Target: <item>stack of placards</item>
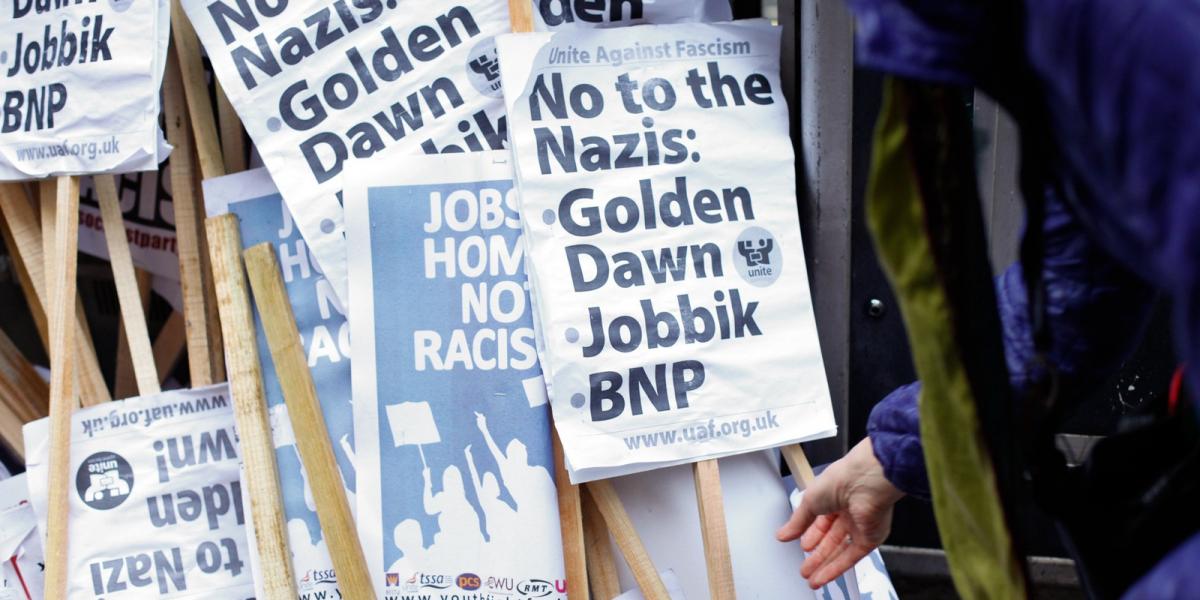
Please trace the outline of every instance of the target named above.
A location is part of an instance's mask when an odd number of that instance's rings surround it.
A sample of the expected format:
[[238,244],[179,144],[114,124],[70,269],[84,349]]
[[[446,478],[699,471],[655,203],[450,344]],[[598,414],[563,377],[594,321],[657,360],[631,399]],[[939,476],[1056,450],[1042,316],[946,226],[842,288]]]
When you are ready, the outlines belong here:
[[[72,598],[252,598],[255,594],[250,570],[242,489],[239,474],[239,447],[228,388],[225,384],[191,390],[172,391],[115,402],[80,410],[72,415],[69,460],[72,478],[69,503],[69,545],[67,595]],[[25,425],[29,496],[39,520],[40,531],[46,532],[49,422],[45,419]]]
[[42,600],[44,581],[42,547],[37,531],[37,518],[28,499],[26,476],[22,475],[0,481],[0,600]]
[[[169,37],[169,3],[165,0],[116,0],[84,3],[17,0],[0,7],[0,72],[3,76],[3,97],[0,106],[0,180],[28,180],[55,174],[140,171],[155,169],[167,153],[158,124],[160,90]],[[152,43],[155,50],[147,53],[146,49]]]
[[568,36],[545,33],[504,35],[497,40],[519,187],[530,278],[555,420],[573,481],[578,482],[831,436],[835,428],[812,309],[796,205],[793,156],[779,76],[779,29],[761,21],[731,23],[644,26],[629,30],[577,30]]

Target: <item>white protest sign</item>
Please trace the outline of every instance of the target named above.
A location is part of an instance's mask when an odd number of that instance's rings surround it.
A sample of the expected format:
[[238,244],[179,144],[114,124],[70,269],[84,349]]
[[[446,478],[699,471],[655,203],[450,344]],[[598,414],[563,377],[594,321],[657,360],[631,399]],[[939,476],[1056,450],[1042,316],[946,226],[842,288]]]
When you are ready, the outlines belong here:
[[673,464],[739,453],[831,435],[835,427],[815,325],[796,208],[793,155],[779,76],[779,30],[762,20],[724,24],[686,24],[572,31],[570,36],[541,33],[500,36],[498,44],[521,197],[521,211],[553,412],[574,482]]
[[729,0],[532,0],[536,30],[542,31],[573,27],[611,27],[642,24],[659,24],[689,22],[715,22],[733,19]]
[[29,501],[25,475],[23,474],[0,482],[0,600],[41,600],[44,592],[44,561],[40,537],[37,532],[37,518]]
[[403,170],[391,161],[354,161],[348,168],[345,181],[352,300],[353,377],[358,478],[358,530],[380,598],[460,593],[466,598],[566,598],[566,591],[548,408],[530,380],[541,380],[523,268],[523,247],[508,153],[492,152],[405,158]]
[[408,155],[502,149],[507,137],[493,36],[510,29],[507,2],[495,0],[463,0],[455,3],[366,0],[328,2],[317,0],[283,0],[268,3],[245,0],[184,0],[184,5],[227,94],[276,181],[302,235],[340,298],[346,298],[346,256],[339,176],[349,158],[387,157],[397,160]]
[[[206,211],[210,216],[230,212],[237,215],[243,246],[247,248],[267,241],[276,249],[289,301],[291,304],[337,462],[350,504],[354,505],[355,479],[349,333],[346,311],[302,239],[272,179],[264,168],[204,181]],[[255,310],[255,325],[266,401],[268,406],[295,576],[300,596],[336,598],[341,593],[313,501],[313,493],[300,457],[278,377],[261,321]]]
[[[74,412],[71,423],[70,471],[73,475],[69,504],[68,596],[72,598],[253,598],[239,468],[239,446],[227,384],[191,390],[179,390],[103,404]],[[49,439],[47,418],[25,425],[30,497],[43,532],[46,518]]]
[[[121,211],[125,216],[124,223],[134,265],[155,275],[178,282],[180,278],[173,203],[169,190],[168,161],[158,171],[127,173],[115,177]],[[103,220],[91,178],[83,178],[80,189],[79,252],[109,261],[108,248],[104,233]]]
[[44,0],[13,0],[0,8],[0,146],[0,180],[24,180],[62,174],[139,171],[154,169],[165,155],[158,119],[160,103],[159,94],[169,34],[169,9],[165,0],[114,0],[78,2],[48,2]]

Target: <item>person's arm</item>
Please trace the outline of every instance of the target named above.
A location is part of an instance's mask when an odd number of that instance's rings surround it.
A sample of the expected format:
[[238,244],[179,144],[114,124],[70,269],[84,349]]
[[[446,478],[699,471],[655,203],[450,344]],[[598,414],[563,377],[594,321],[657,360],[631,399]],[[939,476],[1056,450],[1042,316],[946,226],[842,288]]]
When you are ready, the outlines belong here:
[[[1049,197],[1046,205],[1044,266],[1043,273],[1050,339],[1047,359],[1057,369],[1062,398],[1081,399],[1117,367],[1139,335],[1154,295],[1145,283],[1121,267],[1088,238],[1082,227],[1061,202]],[[919,382],[897,389],[873,409],[868,422],[869,439],[818,477],[791,521],[777,535],[784,542],[803,536],[804,549],[854,547],[859,543],[829,538],[832,523],[848,521],[843,529],[871,531],[877,523],[890,523],[891,506],[904,492],[928,498],[929,488],[920,438],[917,404]],[[1020,265],[1012,266],[996,280],[996,291],[1007,365],[1015,397],[1047,375],[1034,367],[1036,353],[1029,319],[1023,274]],[[816,552],[806,562],[802,572],[811,575],[810,584],[818,588],[844,571],[843,562],[863,548],[858,546],[855,553]],[[859,486],[855,479],[877,470],[888,485]],[[864,538],[870,549],[882,541],[878,534]],[[844,461],[856,463],[853,468],[834,468]],[[855,505],[856,493],[864,497]]]
[[426,514],[431,515],[435,515],[441,512],[441,511],[432,492],[432,488],[431,471],[427,466],[422,469],[423,483],[423,502]]

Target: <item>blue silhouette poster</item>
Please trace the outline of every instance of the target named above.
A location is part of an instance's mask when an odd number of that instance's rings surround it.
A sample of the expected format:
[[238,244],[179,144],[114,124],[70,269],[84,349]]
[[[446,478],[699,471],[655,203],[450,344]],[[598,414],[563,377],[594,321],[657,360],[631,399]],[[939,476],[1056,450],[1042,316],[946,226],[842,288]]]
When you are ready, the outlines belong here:
[[351,164],[345,178],[353,351],[359,532],[380,598],[403,598],[410,594],[469,594],[460,597],[566,598],[547,399],[537,355],[511,169],[506,153],[476,153]]
[[[321,271],[265,168],[205,181],[206,208],[209,215],[231,212],[238,216],[244,249],[265,242],[274,245],[301,338],[350,505],[354,506],[355,473],[354,469],[349,330],[345,307]],[[255,310],[255,327],[265,394],[269,410],[297,588],[301,600],[340,597],[340,591],[316,512],[313,494],[299,456],[286,407],[259,315]]]

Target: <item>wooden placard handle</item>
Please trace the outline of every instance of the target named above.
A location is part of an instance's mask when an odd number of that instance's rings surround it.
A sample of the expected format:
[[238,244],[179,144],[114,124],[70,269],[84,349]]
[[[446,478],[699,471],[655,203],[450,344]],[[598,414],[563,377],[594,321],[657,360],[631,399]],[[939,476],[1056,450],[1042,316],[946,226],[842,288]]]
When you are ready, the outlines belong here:
[[622,594],[617,568],[610,544],[610,537],[603,518],[590,494],[581,494],[582,503],[588,579],[592,591],[597,598],[610,600]]
[[637,532],[611,482],[606,480],[588,482],[584,487],[595,503],[606,524],[608,529],[621,552],[646,600],[670,600],[670,597]]
[[62,176],[57,179],[56,200],[57,210],[54,221],[54,256],[59,257],[50,264],[51,300],[49,304],[50,356],[51,368],[49,414],[49,439],[48,508],[45,555],[45,599],[50,600],[66,600],[68,572],[68,530],[69,496],[71,486],[70,459],[71,417],[77,402],[74,389],[73,344],[76,329],[73,314],[75,309],[79,206],[79,185],[76,177]]
[[563,550],[568,600],[589,600],[587,555],[585,545],[582,506],[579,486],[571,484],[566,469],[562,446],[556,428],[551,424],[552,447],[560,521],[560,528]]
[[803,449],[799,443],[782,447],[780,448],[782,456],[792,473],[797,486],[801,490],[805,489],[811,484],[815,477],[811,466]]
[[717,459],[708,459],[693,464],[693,472],[701,529],[706,561],[709,596],[714,600],[732,600],[736,598],[733,575],[733,570],[723,503],[723,496]]
[[267,412],[254,326],[241,253],[241,238],[236,215],[226,214],[205,221],[213,270],[229,380],[244,466],[244,483],[249,500],[262,578],[261,583],[266,600],[295,600],[297,594],[293,574],[274,448]]
[[125,336],[140,395],[158,394],[161,390],[155,365],[141,293],[132,260],[128,239],[114,179],[112,175],[98,175],[93,177],[93,184],[96,191],[103,221],[103,226],[121,313]]
[[534,28],[532,12],[532,2],[529,0],[509,0],[509,4],[510,20],[512,31],[517,33],[532,32]]
[[189,110],[186,103],[178,68],[173,61],[168,60],[163,90],[167,140],[176,148],[170,159],[169,172],[175,211],[177,244],[190,377],[193,386],[211,385],[216,382],[212,356],[204,282],[205,277],[201,255],[201,219],[193,175],[192,134],[188,118]]
[[373,599],[375,594],[363,552],[317,395],[275,252],[270,243],[262,243],[244,251],[246,269],[293,429],[297,448],[312,490],[316,510],[343,597]]

